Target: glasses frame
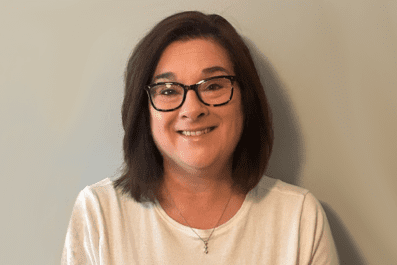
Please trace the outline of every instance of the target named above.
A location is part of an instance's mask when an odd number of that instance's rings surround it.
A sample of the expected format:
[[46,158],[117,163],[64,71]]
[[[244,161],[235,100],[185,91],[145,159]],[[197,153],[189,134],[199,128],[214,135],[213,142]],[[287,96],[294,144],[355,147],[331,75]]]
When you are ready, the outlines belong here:
[[[207,106],[216,107],[224,105],[231,101],[233,94],[234,89],[233,85],[236,80],[236,76],[226,75],[222,76],[216,76],[205,79],[202,80],[195,84],[191,85],[186,85],[176,82],[161,82],[148,85],[147,84],[144,88],[147,93],[152,106],[155,110],[165,112],[173,111],[179,108],[184,104],[188,90],[194,90],[197,96],[200,101],[201,102]],[[199,85],[206,82],[214,79],[218,79],[219,78],[223,78],[227,79],[231,81],[231,94],[229,100],[223,103],[219,104],[209,104],[203,101],[203,100],[200,96],[198,90]],[[177,85],[183,88],[184,89],[184,93],[183,98],[181,104],[176,107],[172,109],[158,109],[154,104],[152,98],[150,94],[150,89],[158,85],[168,85],[166,84],[173,85]]]

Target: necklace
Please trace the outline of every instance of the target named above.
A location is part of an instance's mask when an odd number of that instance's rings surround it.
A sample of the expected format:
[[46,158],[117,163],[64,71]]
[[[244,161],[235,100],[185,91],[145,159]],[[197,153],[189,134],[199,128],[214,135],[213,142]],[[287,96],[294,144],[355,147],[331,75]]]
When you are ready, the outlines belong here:
[[181,212],[176,205],[167,188],[165,188],[168,195],[171,199],[175,207],[179,213],[182,218],[183,218],[188,225],[191,230],[195,233],[204,244],[204,253],[207,254],[208,254],[208,243],[211,237],[223,216],[226,210],[232,196],[232,191],[229,198],[221,215],[209,236],[205,241],[191,226],[187,221],[185,217],[183,216]]

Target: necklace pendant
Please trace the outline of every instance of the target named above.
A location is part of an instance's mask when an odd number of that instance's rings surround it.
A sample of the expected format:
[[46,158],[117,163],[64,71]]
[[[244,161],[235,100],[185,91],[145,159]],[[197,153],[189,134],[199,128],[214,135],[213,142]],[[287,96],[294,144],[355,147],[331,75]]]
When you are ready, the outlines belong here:
[[204,241],[204,253],[207,254],[208,254],[208,242]]

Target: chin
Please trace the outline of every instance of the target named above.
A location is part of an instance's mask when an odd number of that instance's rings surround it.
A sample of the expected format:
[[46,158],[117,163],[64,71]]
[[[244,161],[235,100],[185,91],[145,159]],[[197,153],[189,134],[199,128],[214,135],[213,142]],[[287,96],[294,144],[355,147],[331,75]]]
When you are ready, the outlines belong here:
[[217,166],[222,165],[225,163],[221,161],[221,159],[212,158],[207,155],[208,156],[203,157],[203,159],[197,159],[197,157],[196,157],[192,159],[183,159],[181,162],[181,166],[187,168],[185,169],[202,170],[207,170],[212,168],[216,168]]
[[209,161],[182,161],[182,163],[181,164],[187,168],[188,168],[199,170],[203,170],[211,167],[214,163],[213,163]]

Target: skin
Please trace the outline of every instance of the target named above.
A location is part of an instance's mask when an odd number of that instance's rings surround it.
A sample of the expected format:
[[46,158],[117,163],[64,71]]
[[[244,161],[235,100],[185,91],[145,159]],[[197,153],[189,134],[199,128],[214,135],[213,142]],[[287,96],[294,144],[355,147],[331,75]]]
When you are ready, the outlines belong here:
[[[231,198],[229,205],[220,223],[224,223],[232,217],[239,209],[245,196],[234,194],[231,188],[232,159],[235,148],[240,139],[243,128],[243,116],[240,89],[235,83],[233,98],[228,104],[216,107],[207,106],[200,102],[195,92],[190,90],[187,94],[185,102],[179,109],[169,112],[156,111],[149,102],[151,130],[155,142],[164,159],[164,180],[162,188],[164,200],[159,202],[170,217],[183,224],[187,225],[176,210],[175,206],[180,210],[191,226],[196,228],[207,229],[214,227],[225,207],[227,201]],[[156,68],[153,78],[153,82],[160,82],[173,81],[190,85],[212,76],[227,75],[234,75],[233,66],[225,49],[215,42],[209,39],[196,39],[187,41],[178,41],[170,44],[164,51]],[[208,133],[197,136],[185,136],[179,132],[184,131],[196,131],[210,127],[214,129]]]

